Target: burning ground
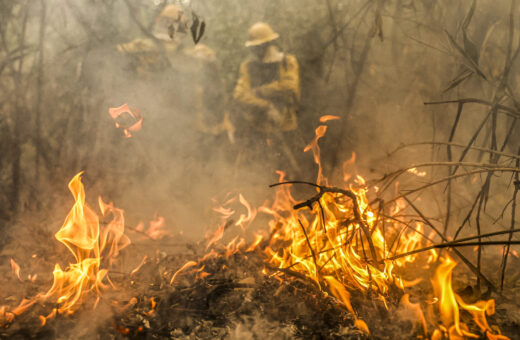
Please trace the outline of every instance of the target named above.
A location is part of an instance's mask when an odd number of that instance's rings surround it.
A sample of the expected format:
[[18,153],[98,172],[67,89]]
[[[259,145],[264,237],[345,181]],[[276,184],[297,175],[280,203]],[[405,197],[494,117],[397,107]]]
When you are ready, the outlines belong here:
[[[266,338],[339,339],[518,339],[520,320],[518,194],[520,189],[519,78],[518,1],[288,0],[153,1],[127,0],[66,1],[62,0],[0,0],[0,272],[0,338],[89,338],[262,339]],[[238,66],[248,52],[243,46],[249,26],[259,20],[268,22],[280,35],[280,48],[296,56],[301,67],[301,147],[287,170],[267,160],[280,157],[269,151],[260,156],[234,139],[249,128],[237,119],[242,114],[230,97],[237,80]],[[178,66],[188,73],[172,79],[141,79],[124,66],[116,47],[146,36],[165,4],[181,4],[191,24],[183,45],[193,53],[196,42],[212,47],[215,65],[201,73],[200,64],[180,60]],[[227,103],[221,107],[210,105],[209,118],[222,114],[221,134],[209,138],[194,131],[192,110],[196,101],[198,77],[219,70],[216,96]]]
[[[157,217],[146,226],[127,227],[125,223],[124,211],[98,198],[99,209],[90,208],[80,172],[68,183],[75,202],[56,234],[40,232],[17,237],[12,246],[26,248],[25,254],[12,254],[4,279],[5,295],[2,308],[2,336],[8,338],[77,338],[106,337],[203,339],[214,338],[298,338],[393,339],[398,338],[461,339],[465,338],[514,339],[519,325],[517,306],[520,291],[506,281],[506,290],[501,290],[468,260],[465,249],[483,245],[478,239],[503,239],[509,231],[448,240],[406,196],[384,202],[378,195],[382,187],[368,184],[361,176],[346,174],[347,184],[342,188],[330,186],[322,172],[319,143],[327,128],[322,126],[316,130],[316,137],[306,149],[313,152],[318,168],[317,182],[287,181],[283,172],[279,172],[279,182],[273,185],[274,198],[255,208],[242,195],[228,195],[221,201],[215,200],[214,212],[220,221],[218,226],[209,229],[204,240],[192,243],[165,231],[163,218]],[[290,190],[307,185],[313,193],[306,201],[296,200]],[[487,265],[499,267],[497,256],[488,256],[483,259]],[[487,293],[472,285],[475,275],[487,288]],[[520,262],[513,248],[510,265],[515,268]],[[425,175],[414,168],[409,173],[417,177]],[[53,266],[52,276],[41,268]],[[3,253],[4,258],[10,256],[8,247]],[[496,240],[495,244],[517,244]]]

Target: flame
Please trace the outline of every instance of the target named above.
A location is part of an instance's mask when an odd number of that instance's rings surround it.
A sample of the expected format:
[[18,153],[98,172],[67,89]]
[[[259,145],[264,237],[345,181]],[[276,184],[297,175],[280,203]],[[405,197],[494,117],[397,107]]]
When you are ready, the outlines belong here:
[[[396,252],[402,254],[410,252],[418,248],[422,245],[424,240],[423,237],[423,223],[419,222],[416,222],[417,228],[415,229],[416,233],[407,233],[403,235],[399,241],[399,245]],[[402,267],[408,263],[414,263],[419,254],[413,254],[396,260],[397,264]]]
[[[291,185],[279,185],[272,205],[265,205],[257,210],[272,216],[269,223],[271,235],[264,252],[271,267],[286,269],[302,274],[315,282],[320,289],[328,291],[350,311],[355,318],[355,325],[362,331],[369,333],[368,327],[356,314],[351,304],[349,290],[356,290],[370,294],[382,302],[388,310],[387,298],[391,285],[403,290],[422,281],[420,277],[405,280],[399,274],[407,265],[423,262],[425,267],[437,260],[438,254],[436,250],[403,256],[392,261],[386,260],[397,254],[406,254],[431,244],[431,236],[426,236],[423,223],[403,220],[398,216],[407,206],[405,199],[397,199],[390,208],[389,218],[371,209],[367,196],[370,191],[379,189],[370,188],[364,178],[350,173],[346,179],[354,178],[345,189],[325,190],[318,186],[328,183],[322,171],[318,141],[326,133],[327,127],[321,124],[316,130],[314,139],[304,150],[312,150],[315,162],[318,166],[317,188],[318,194],[312,200],[297,205],[308,209],[293,210],[297,203],[290,193]],[[475,322],[489,339],[501,337],[488,326],[485,315],[493,314],[494,304],[493,300],[467,305],[451,289],[451,271],[456,264],[452,259],[442,261],[434,280],[435,295],[438,299],[442,326],[433,331],[432,338],[440,339],[444,336],[452,339],[477,336],[470,332],[467,326],[459,321],[459,306],[473,315]],[[424,334],[428,335],[427,322],[419,304],[410,303],[408,295],[404,295],[401,304],[417,325],[421,327]],[[354,153],[346,165],[354,163],[355,157]],[[284,174],[280,173],[279,182],[284,182]],[[420,176],[426,175],[415,170],[411,172]]]
[[149,227],[144,232],[144,226],[141,222],[135,229],[147,235],[152,239],[154,240],[158,240],[170,234],[169,233],[168,231],[164,229],[165,223],[165,219],[163,216],[159,216],[155,213],[154,219],[149,222]]
[[256,234],[255,239],[255,240],[246,250],[246,252],[251,252],[255,250],[264,238],[264,236],[260,234]]
[[123,248],[129,245],[130,241],[124,234],[124,225],[123,210],[115,208],[112,203],[106,204],[99,198],[99,204],[102,214],[111,214],[114,219],[101,229],[98,216],[85,201],[85,193],[81,178],[83,172],[79,172],[69,183],[69,188],[74,198],[75,202],[64,223],[55,236],[57,240],[63,243],[75,257],[76,263],[72,263],[64,271],[58,263],[53,272],[54,279],[52,287],[45,294],[41,294],[37,297],[47,300],[52,298],[59,306],[44,319],[47,319],[55,315],[64,313],[71,314],[78,308],[85,295],[91,292],[96,292],[98,302],[101,291],[109,286],[104,282],[107,277],[108,269],[101,269],[101,255],[102,252],[110,264]]
[[208,249],[214,244],[221,239],[222,239],[224,232],[228,224],[224,223],[220,225],[211,238],[207,243],[206,248],[207,249]]
[[323,171],[321,161],[320,149],[318,143],[319,139],[323,137],[327,130],[327,125],[321,125],[316,128],[315,133],[315,137],[311,143],[304,148],[304,152],[312,150],[315,162],[318,166],[318,173],[317,184],[322,184],[325,179],[323,176]]
[[434,293],[439,299],[439,309],[441,317],[441,322],[444,327],[441,331],[448,334],[450,339],[467,337],[478,338],[479,336],[468,331],[468,327],[460,321],[460,315],[459,308],[466,310],[473,316],[475,322],[486,335],[490,339],[509,339],[499,334],[495,334],[495,332],[489,325],[485,316],[494,314],[494,300],[482,301],[478,301],[472,305],[464,302],[461,297],[454,293],[452,286],[452,274],[453,270],[457,264],[452,258],[447,255],[441,259],[441,263],[437,269],[433,281]]
[[245,207],[247,211],[247,215],[241,214],[238,221],[237,221],[235,225],[240,226],[244,231],[246,226],[249,222],[250,222],[255,219],[256,215],[256,209],[252,209],[251,206],[248,201],[244,198],[242,194],[239,194],[239,202]]

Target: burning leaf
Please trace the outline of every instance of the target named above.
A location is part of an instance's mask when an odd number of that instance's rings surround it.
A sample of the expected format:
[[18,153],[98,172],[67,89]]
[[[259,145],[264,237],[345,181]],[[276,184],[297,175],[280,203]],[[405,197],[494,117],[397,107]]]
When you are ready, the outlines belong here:
[[142,126],[143,118],[138,110],[132,110],[126,103],[121,106],[116,108],[109,108],[109,114],[115,122],[115,126],[122,129],[125,137],[128,138],[132,137],[131,132],[135,132],[141,130]]

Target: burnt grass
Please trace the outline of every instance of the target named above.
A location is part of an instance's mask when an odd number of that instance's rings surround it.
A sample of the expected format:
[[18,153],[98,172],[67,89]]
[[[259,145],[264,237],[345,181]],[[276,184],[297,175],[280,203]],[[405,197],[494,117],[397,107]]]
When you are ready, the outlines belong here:
[[[90,294],[79,310],[69,316],[61,315],[50,320],[42,327],[38,315],[47,315],[52,309],[52,305],[39,303],[16,319],[8,328],[1,329],[0,336],[7,339],[165,339],[412,339],[423,338],[420,328],[403,318],[396,311],[402,294],[396,289],[390,291],[387,301],[390,307],[387,311],[381,302],[372,297],[353,294],[352,303],[359,317],[367,323],[372,333],[369,337],[354,327],[354,317],[333,297],[319,290],[316,285],[308,280],[269,270],[263,274],[264,264],[260,253],[237,254],[227,257],[220,255],[201,261],[198,265],[186,269],[177,276],[174,285],[170,284],[171,275],[191,258],[186,255],[169,255],[158,251],[155,257],[147,261],[136,274],[113,272],[109,277],[116,288],[103,293],[97,307],[93,308],[95,294]],[[518,331],[518,324],[509,324],[504,320],[501,326],[502,330]],[[493,317],[489,322],[494,325],[499,317]]]

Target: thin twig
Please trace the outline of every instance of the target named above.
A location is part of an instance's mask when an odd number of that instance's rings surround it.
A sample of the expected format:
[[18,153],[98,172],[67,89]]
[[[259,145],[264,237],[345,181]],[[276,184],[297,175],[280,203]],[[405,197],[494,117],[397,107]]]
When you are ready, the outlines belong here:
[[[515,224],[516,212],[516,205],[517,195],[520,188],[520,177],[517,172],[515,175],[515,184],[514,182],[515,187],[513,195],[512,203],[511,222],[511,226],[508,240],[511,242]],[[510,244],[508,244],[505,249],[502,262],[501,275],[501,282],[500,286],[501,292],[503,289],[504,281],[505,277],[505,273],[510,249]],[[517,160],[516,165],[520,167],[520,160]],[[520,155],[520,147],[518,152]]]
[[317,259],[313,247],[312,247],[306,231],[303,225],[300,220],[298,220],[299,224],[300,225],[303,232],[304,233],[307,244],[311,252],[315,267],[316,272],[319,277],[318,268]]
[[[447,181],[451,179],[459,178],[464,177],[471,176],[476,174],[485,173],[492,171],[499,172],[511,172],[515,173],[520,172],[520,168],[507,168],[503,168],[487,169],[476,170],[468,172],[463,174],[459,174],[443,178],[433,182],[424,185],[415,189],[410,190],[397,196],[392,199],[385,202],[385,206],[398,200],[405,197],[417,192],[421,191],[427,188]],[[368,204],[372,205],[376,201],[372,201]]]
[[[464,148],[468,146],[466,145],[455,143],[444,142],[428,141],[420,142],[402,145],[401,145],[392,151],[388,153],[388,157],[400,150],[404,148],[412,147],[416,146],[425,145],[446,145],[452,147]],[[514,154],[493,150],[487,148],[472,146],[469,149],[483,152],[495,154],[511,158],[516,159],[520,158],[519,156]]]
[[384,261],[392,261],[401,258],[427,251],[434,249],[451,248],[474,246],[499,245],[520,245],[520,241],[516,240],[512,241],[503,240],[505,241],[484,241],[478,242],[480,241],[470,242],[462,242],[456,241],[437,244],[422,248],[418,249],[405,253],[396,255],[385,259]]
[[464,98],[462,99],[443,101],[425,102],[422,104],[427,105],[450,104],[451,103],[476,103],[491,107],[496,106],[497,109],[504,112],[510,116],[517,118],[520,118],[520,112],[517,110],[501,104],[495,104],[491,102],[480,99],[474,98]]

